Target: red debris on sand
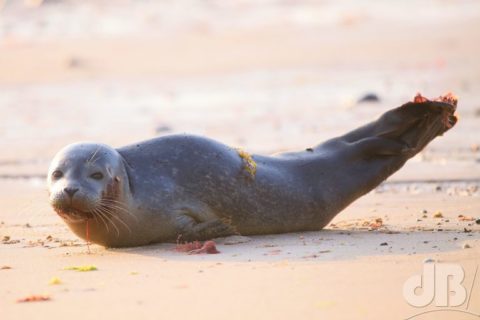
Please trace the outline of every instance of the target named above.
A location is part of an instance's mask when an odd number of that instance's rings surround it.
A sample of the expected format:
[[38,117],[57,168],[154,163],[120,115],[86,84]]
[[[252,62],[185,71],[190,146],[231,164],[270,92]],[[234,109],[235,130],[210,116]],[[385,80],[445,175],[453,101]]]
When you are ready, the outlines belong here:
[[375,221],[370,223],[369,226],[372,230],[376,230],[382,227],[383,225],[383,219],[381,218],[376,218]]
[[48,301],[52,299],[48,296],[44,295],[32,295],[17,300],[17,303],[32,302],[37,302]]
[[191,251],[200,249],[202,247],[202,243],[198,241],[194,241],[194,242],[181,243],[177,243],[175,250],[178,252],[189,252]]
[[458,215],[458,220],[461,221],[473,221],[477,220],[475,218],[470,216]]
[[420,94],[422,93],[417,93],[413,100],[414,103],[422,103],[430,101],[435,101],[447,103],[451,105],[456,106],[458,101],[458,97],[451,92],[446,93],[446,94],[432,100],[425,97]]
[[216,248],[216,244],[214,241],[210,240],[208,241],[206,241],[201,248],[194,250],[190,251],[189,254],[205,254],[203,253],[210,254],[216,254],[220,253]]
[[214,254],[221,253],[217,250],[216,245],[215,241],[210,240],[208,241],[207,241],[202,244],[202,243],[198,241],[183,243],[184,244],[177,243],[175,250],[179,252],[186,252],[189,254]]

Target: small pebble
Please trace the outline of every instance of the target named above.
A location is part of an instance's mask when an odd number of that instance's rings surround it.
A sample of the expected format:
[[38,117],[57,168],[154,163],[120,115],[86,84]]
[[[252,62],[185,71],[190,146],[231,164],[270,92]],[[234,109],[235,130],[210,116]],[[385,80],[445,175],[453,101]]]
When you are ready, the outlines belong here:
[[369,102],[379,102],[380,100],[380,99],[377,94],[373,93],[368,93],[362,96],[362,97],[358,99],[358,103]]
[[50,279],[49,284],[50,285],[57,285],[62,284],[62,282],[58,277],[54,277]]
[[78,68],[83,66],[84,62],[80,58],[76,57],[70,57],[67,61],[66,63],[69,68]]
[[438,211],[434,213],[433,218],[443,218],[443,216],[442,212]]
[[436,261],[435,259],[431,258],[427,258],[425,259],[424,259],[423,263],[435,263]]
[[381,246],[386,246],[389,244],[386,242],[384,242],[379,245]]
[[475,224],[479,224],[480,226],[480,218],[478,220],[477,218],[475,222],[477,223]]
[[467,249],[471,248],[470,244],[466,243],[464,243],[462,247],[463,249]]
[[158,134],[160,133],[169,132],[173,130],[170,126],[162,124],[163,125],[159,125],[155,128],[155,132]]

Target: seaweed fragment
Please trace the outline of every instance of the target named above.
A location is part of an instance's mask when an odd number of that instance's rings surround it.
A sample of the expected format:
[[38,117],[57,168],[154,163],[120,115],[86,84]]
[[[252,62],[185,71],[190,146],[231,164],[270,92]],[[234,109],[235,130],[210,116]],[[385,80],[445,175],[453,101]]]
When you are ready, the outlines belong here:
[[73,266],[65,267],[64,270],[72,270],[80,272],[85,272],[94,271],[98,270],[96,266],[90,265],[86,265],[84,266]]
[[236,149],[236,150],[238,154],[245,164],[244,169],[250,174],[251,178],[254,178],[257,170],[257,165],[255,161],[251,155],[247,152],[241,149],[237,148]]

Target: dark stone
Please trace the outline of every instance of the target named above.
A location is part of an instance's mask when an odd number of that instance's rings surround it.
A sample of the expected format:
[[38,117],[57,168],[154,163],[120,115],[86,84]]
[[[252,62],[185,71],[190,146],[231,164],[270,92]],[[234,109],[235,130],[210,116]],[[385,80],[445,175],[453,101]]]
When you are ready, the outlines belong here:
[[159,125],[155,128],[155,132],[158,134],[161,133],[168,132],[172,131],[172,128],[170,126],[166,125]]
[[358,100],[358,103],[363,103],[367,102],[369,103],[373,102],[375,103],[380,102],[380,100],[379,96],[374,93],[367,93]]

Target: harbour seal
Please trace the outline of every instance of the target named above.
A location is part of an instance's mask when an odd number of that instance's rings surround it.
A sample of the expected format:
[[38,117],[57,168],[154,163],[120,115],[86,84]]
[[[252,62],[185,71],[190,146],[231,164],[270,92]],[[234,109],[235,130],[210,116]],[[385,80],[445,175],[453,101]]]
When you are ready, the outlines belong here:
[[456,100],[450,96],[440,101],[430,101],[418,95],[415,100],[385,113],[378,119],[346,134],[305,150],[271,156],[252,155],[207,138],[183,134],[160,137],[117,149],[99,143],[77,143],[66,146],[54,158],[48,172],[48,184],[50,203],[75,234],[94,243],[109,247],[139,246],[153,243],[174,241],[180,236],[185,240],[202,240],[238,234],[244,235],[267,234],[320,230],[330,222],[334,216],[356,199],[367,193],[404,165],[406,161],[425,147],[429,142],[455,125]]

